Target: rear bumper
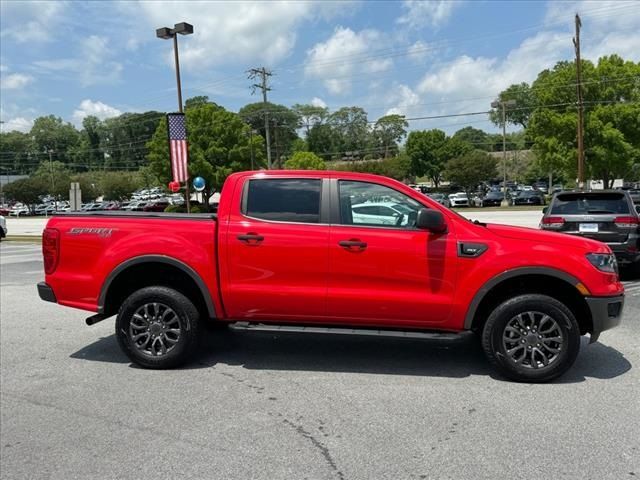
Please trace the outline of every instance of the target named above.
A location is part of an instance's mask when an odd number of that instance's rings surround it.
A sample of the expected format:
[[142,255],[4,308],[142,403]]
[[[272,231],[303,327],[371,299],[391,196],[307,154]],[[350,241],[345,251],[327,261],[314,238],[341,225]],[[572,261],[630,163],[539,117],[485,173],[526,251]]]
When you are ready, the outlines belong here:
[[624,295],[612,297],[586,297],[586,301],[590,310],[592,319],[593,327],[590,338],[590,343],[596,342],[603,331],[608,330],[615,327],[621,323],[624,301]]
[[47,283],[43,282],[39,282],[37,285],[38,293],[41,299],[45,301],[57,303],[57,300],[55,294],[52,289]]

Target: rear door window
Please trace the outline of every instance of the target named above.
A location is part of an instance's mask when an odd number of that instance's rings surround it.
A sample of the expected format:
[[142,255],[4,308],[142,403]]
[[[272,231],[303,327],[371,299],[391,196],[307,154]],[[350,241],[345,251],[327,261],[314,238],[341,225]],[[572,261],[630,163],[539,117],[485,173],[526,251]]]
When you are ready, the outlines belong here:
[[624,195],[615,193],[571,193],[557,196],[552,207],[551,212],[555,214],[575,215],[590,214],[625,214],[629,213],[629,205]]
[[320,215],[321,179],[251,179],[248,185],[243,212],[247,216],[266,220],[286,222],[305,223],[319,223]]

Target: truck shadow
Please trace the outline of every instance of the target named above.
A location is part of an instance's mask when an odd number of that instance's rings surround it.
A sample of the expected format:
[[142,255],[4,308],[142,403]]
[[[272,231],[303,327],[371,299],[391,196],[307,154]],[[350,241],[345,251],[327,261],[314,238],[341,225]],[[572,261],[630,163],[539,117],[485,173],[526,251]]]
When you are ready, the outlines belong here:
[[[503,380],[489,365],[476,338],[472,336],[455,343],[431,340],[419,340],[376,337],[300,334],[277,334],[258,332],[235,332],[229,329],[215,331],[204,330],[199,355],[183,369],[209,368],[220,364],[238,366],[251,370],[296,371],[353,373],[460,378],[476,375],[489,376],[497,380]],[[619,350],[600,343],[589,345],[587,339],[583,338],[582,350],[575,364],[557,383],[575,383],[584,381],[588,378],[609,379],[623,375],[633,367]],[[130,363],[120,350],[113,334],[83,348],[70,356],[76,359],[117,363]]]

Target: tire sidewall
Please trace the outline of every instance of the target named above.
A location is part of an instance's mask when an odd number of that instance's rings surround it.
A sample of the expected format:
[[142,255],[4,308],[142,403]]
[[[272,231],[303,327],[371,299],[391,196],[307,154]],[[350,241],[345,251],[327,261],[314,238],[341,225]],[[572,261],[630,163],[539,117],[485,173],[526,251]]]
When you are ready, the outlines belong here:
[[[190,300],[180,293],[167,287],[146,287],[131,294],[123,303],[118,313],[115,324],[116,335],[119,345],[132,362],[142,367],[159,369],[172,368],[183,364],[191,355],[197,346],[199,321],[198,311]],[[133,315],[139,308],[145,304],[155,302],[165,304],[177,314],[180,324],[181,331],[179,340],[172,350],[162,357],[155,357],[144,354],[138,350],[129,336],[129,326]]]
[[[525,382],[541,382],[548,381],[561,375],[574,363],[580,348],[580,330],[574,316],[566,306],[553,298],[542,295],[522,295],[506,301],[496,308],[489,317],[483,332],[483,346],[490,359],[503,375],[513,380]],[[517,315],[529,311],[536,311],[549,315],[557,322],[565,339],[562,351],[549,368],[534,369],[517,365],[507,356],[503,342],[503,335],[504,329],[510,320]]]

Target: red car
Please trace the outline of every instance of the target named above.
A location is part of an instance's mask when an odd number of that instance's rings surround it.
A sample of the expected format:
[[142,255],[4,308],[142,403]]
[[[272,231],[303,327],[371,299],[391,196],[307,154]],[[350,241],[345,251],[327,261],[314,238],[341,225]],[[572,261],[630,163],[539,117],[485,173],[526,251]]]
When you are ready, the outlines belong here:
[[[537,230],[472,222],[401,183],[376,175],[323,171],[236,172],[224,184],[217,215],[125,212],[71,213],[50,218],[42,237],[46,279],[37,286],[42,299],[97,313],[86,320],[89,325],[115,315],[115,331],[119,344],[132,361],[147,368],[168,368],[184,363],[194,352],[203,322],[225,322],[242,329],[382,335],[452,339],[467,331],[477,332],[489,360],[505,376],[520,381],[550,381],[570,368],[579,352],[581,335],[590,334],[591,342],[621,321],[625,291],[618,278],[616,261],[608,245],[592,240]],[[360,207],[393,204],[393,211]]]

